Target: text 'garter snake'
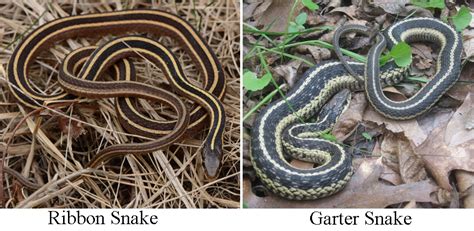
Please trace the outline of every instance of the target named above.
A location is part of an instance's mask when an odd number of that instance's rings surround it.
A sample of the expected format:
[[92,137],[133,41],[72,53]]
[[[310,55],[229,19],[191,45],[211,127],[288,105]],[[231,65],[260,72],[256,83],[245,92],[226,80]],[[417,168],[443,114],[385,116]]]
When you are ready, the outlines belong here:
[[[76,97],[99,98],[117,97],[117,113],[124,128],[132,133],[154,139],[148,142],[113,145],[98,152],[86,166],[95,167],[113,157],[129,154],[137,154],[148,153],[168,146],[179,140],[186,131],[195,131],[209,122],[209,131],[202,148],[204,163],[208,175],[214,177],[218,172],[222,155],[222,146],[225,121],[225,112],[221,100],[225,93],[225,77],[218,59],[206,42],[189,23],[176,15],[158,10],[128,10],[122,11],[72,16],[51,21],[37,28],[26,36],[16,48],[11,56],[7,69],[9,86],[15,97],[24,105],[34,109],[62,100],[72,99]],[[58,82],[65,92],[49,95],[43,94],[34,89],[28,77],[28,69],[42,51],[48,50],[58,42],[71,38],[94,37],[111,34],[122,35],[98,47],[86,47],[75,50],[66,56],[60,65]],[[135,81],[135,70],[132,63],[125,58],[133,56],[144,58],[162,70],[168,81],[174,91],[196,103],[191,109],[187,109],[183,101],[172,92]],[[152,39],[140,35],[125,35],[130,32],[146,33],[168,36],[177,41],[191,58],[203,78],[203,88],[195,86],[187,79],[178,60],[169,49]],[[177,113],[176,121],[163,121],[153,120],[139,113],[128,97],[141,98],[164,103]],[[117,81],[97,81],[105,71],[110,71]]]
[[[457,80],[460,74],[462,43],[461,36],[450,26],[436,19],[428,18],[412,18],[397,22],[385,30],[385,34],[378,33],[375,45],[369,50],[367,64],[352,62],[347,63],[347,70],[342,62],[323,62],[309,69],[286,95],[286,99],[273,102],[262,111],[257,118],[252,129],[251,152],[251,160],[257,175],[264,185],[279,196],[296,200],[310,200],[328,196],[340,191],[350,179],[352,172],[351,156],[347,155],[341,145],[319,138],[313,134],[331,127],[340,115],[326,115],[315,123],[301,123],[300,118],[307,119],[315,115],[330,98],[342,89],[357,90],[364,90],[371,105],[381,114],[392,119],[407,119],[415,117],[429,110],[438,100]],[[404,68],[398,68],[389,63],[380,70],[379,61],[381,53],[387,45],[389,49],[400,41],[411,42],[428,41],[438,44],[440,49],[434,78],[429,82],[412,97],[404,101],[393,101],[384,96],[382,90],[383,86],[399,82],[403,76]],[[300,169],[289,164],[288,157],[315,162],[318,166],[312,169]],[[339,37],[339,33],[350,31],[369,31],[367,27],[349,26],[337,31],[335,37]],[[348,71],[358,74],[355,78]],[[292,105],[291,110],[287,104]]]

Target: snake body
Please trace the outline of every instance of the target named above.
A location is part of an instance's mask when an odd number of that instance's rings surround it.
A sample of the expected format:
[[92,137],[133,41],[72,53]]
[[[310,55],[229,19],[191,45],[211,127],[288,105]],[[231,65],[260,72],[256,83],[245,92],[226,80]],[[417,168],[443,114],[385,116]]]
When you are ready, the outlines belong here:
[[[428,110],[458,79],[460,71],[461,39],[459,34],[450,26],[436,19],[424,18],[412,18],[395,23],[387,29],[385,35],[377,34],[377,42],[369,51],[367,64],[352,62],[344,63],[332,61],[320,63],[306,71],[299,81],[287,94],[285,100],[276,101],[267,106],[258,116],[252,129],[251,152],[251,160],[257,175],[266,187],[278,195],[289,199],[300,200],[310,200],[329,196],[341,190],[350,179],[352,172],[352,165],[351,158],[341,145],[319,138],[307,130],[313,126],[320,124],[322,120],[331,122],[323,128],[330,127],[339,115],[332,114],[328,115],[316,123],[300,122],[316,115],[323,105],[336,93],[343,89],[348,89],[352,91],[364,90],[372,106],[384,116],[395,119],[405,119],[412,118]],[[413,97],[404,101],[396,102],[384,97],[381,87],[399,82],[403,78],[404,68],[397,68],[392,64],[385,65],[380,71],[379,62],[380,54],[387,44],[389,49],[400,41],[412,42],[421,41],[429,41],[437,43],[440,47],[436,73],[432,80],[428,83]],[[289,162],[288,155],[293,158],[313,161],[319,166],[311,169],[303,169],[292,166]],[[360,77],[355,79],[350,72]],[[291,110],[287,104],[292,105]],[[349,72],[346,68],[353,70]]]
[[[216,176],[222,154],[222,143],[225,120],[225,112],[220,100],[225,94],[225,80],[221,66],[214,53],[199,34],[188,22],[173,14],[157,10],[128,10],[123,11],[73,16],[57,19],[40,26],[23,39],[12,54],[7,69],[9,86],[14,95],[22,104],[32,108],[38,108],[47,104],[79,96],[93,98],[120,97],[118,110],[121,121],[126,129],[133,133],[156,139],[154,141],[137,144],[126,144],[111,146],[99,152],[87,166],[95,166],[117,155],[146,153],[170,145],[182,136],[185,131],[198,129],[209,121],[209,131],[203,146],[204,163],[209,176]],[[49,95],[37,91],[28,80],[28,69],[42,51],[47,50],[56,43],[70,38],[93,37],[111,34],[115,35],[126,34],[131,32],[149,33],[155,35],[166,35],[177,41],[195,63],[204,80],[202,88],[194,86],[185,76],[178,60],[170,50],[154,40],[140,36],[125,36],[105,43],[92,52],[90,48],[74,51],[63,60],[60,70],[59,82],[65,91]],[[174,91],[197,103],[188,111],[180,98],[165,90],[132,81],[134,73],[130,61],[120,61],[129,56],[144,57],[162,69]],[[159,121],[150,119],[140,114],[127,97],[135,97],[164,102],[177,112],[178,119],[173,121]],[[97,81],[108,68],[115,69],[119,81],[101,82]],[[84,63],[77,77],[74,72],[81,68],[77,63]]]

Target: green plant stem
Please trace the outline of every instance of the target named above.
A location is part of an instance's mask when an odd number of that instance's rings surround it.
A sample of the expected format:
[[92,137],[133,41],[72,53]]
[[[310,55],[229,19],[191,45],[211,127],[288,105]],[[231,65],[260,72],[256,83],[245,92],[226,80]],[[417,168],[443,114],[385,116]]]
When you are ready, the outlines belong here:
[[[248,33],[255,33],[259,34],[269,41],[271,43],[276,46],[276,45],[273,40],[268,36],[271,36],[267,33],[272,33],[267,31],[271,25],[274,23],[272,22],[267,28],[266,30],[262,31],[256,28],[251,25],[246,24],[244,23],[245,26],[250,28],[251,29],[247,29],[249,31],[245,31],[247,30],[245,28],[243,32],[253,31]],[[257,33],[258,32],[260,33]]]
[[[281,51],[273,49],[269,49],[264,47],[260,47],[260,49],[270,52],[278,54],[295,60],[299,60],[311,66],[312,66],[314,65],[315,64],[309,61],[294,55],[291,55]],[[257,53],[254,55],[263,56],[264,53],[267,53],[265,52],[261,52],[261,51]]]
[[298,34],[296,35],[306,34],[317,31],[332,30],[335,28],[332,26],[324,26],[308,28],[297,32],[275,32],[263,31],[248,24],[244,23],[243,24],[244,27],[243,32],[245,33],[249,33],[262,35],[271,36],[276,36],[291,35]]
[[[294,12],[296,8],[297,4],[299,0],[294,0],[294,2],[291,8],[288,16],[286,25],[285,32],[288,32],[288,31],[290,24],[292,17],[293,19]],[[288,33],[286,33],[284,36],[284,40],[288,39],[287,38]]]
[[[265,51],[262,51],[263,54],[269,52],[281,54],[282,52],[277,50],[288,48],[289,48],[302,45],[313,45],[321,47],[330,49],[334,49],[334,46],[326,42],[319,40],[309,40],[307,41],[297,42],[289,44],[279,46],[278,48],[266,48],[262,46],[261,49]],[[366,61],[366,57],[362,55],[360,55],[354,52],[341,48],[341,52],[346,55],[360,62],[364,62]],[[286,56],[292,58],[301,59],[301,58],[291,55],[285,53],[284,56]],[[307,63],[310,65],[314,65],[314,64],[310,62],[305,60],[305,63]],[[253,55],[259,55],[259,53],[257,53]],[[244,56],[244,60],[246,60],[245,58]],[[261,45],[256,45],[259,46]]]
[[279,86],[278,87],[278,88],[274,90],[267,95],[260,101],[244,115],[243,120],[244,121],[248,119],[251,115],[261,107],[272,99],[274,95],[281,91],[281,89],[285,86],[287,86],[284,84]]
[[[297,115],[296,112],[293,107],[287,100],[286,96],[280,88],[274,79],[268,66],[263,56],[263,54],[261,54],[260,49],[259,51],[260,55],[258,55],[260,60],[261,65],[262,65],[266,72],[267,74],[268,72],[271,76],[271,81],[272,83],[278,91],[290,110],[294,113],[296,114],[300,121],[304,123],[304,120]],[[257,48],[259,49],[261,48]]]
[[[259,37],[257,41],[250,50],[250,51],[243,57],[245,61],[246,60],[250,57],[254,56],[255,49],[257,48],[257,45],[259,45],[261,40],[264,38],[268,40],[273,46],[277,46],[277,44],[269,37],[264,34],[263,33],[262,37]],[[265,32],[273,25],[274,21],[273,22],[269,24],[266,30],[262,32]],[[252,27],[250,24],[249,27]]]

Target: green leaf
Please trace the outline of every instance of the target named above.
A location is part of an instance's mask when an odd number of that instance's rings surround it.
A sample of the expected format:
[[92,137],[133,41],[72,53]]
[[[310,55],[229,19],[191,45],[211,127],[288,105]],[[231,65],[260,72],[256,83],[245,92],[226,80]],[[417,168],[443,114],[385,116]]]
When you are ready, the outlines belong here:
[[371,141],[373,137],[372,138],[372,134],[371,136],[370,134],[366,132],[362,132],[362,134],[361,134],[366,140]]
[[256,74],[254,72],[248,71],[244,73],[243,78],[243,85],[247,90],[254,91],[260,90],[267,86],[269,83],[272,77],[271,73],[266,73],[265,75],[260,78],[258,78]]
[[300,13],[297,17],[296,15],[295,22],[296,24],[300,25],[304,25],[306,23],[307,17],[308,15],[304,12]]
[[392,57],[388,54],[385,54],[381,56],[380,61],[380,65],[382,66],[386,64],[391,58]]
[[311,0],[302,0],[302,4],[309,9],[309,10],[314,11],[318,9],[319,9],[319,5],[318,5]]
[[459,10],[457,14],[452,17],[452,19],[457,31],[459,32],[461,31],[469,25],[472,19],[472,16],[470,11],[467,7],[463,5]]
[[290,22],[289,28],[288,29],[288,33],[296,33],[301,31],[305,29],[305,27],[301,25],[299,25],[294,22]]
[[299,32],[300,28],[301,25],[299,25],[294,22],[290,22],[289,25],[288,29],[288,33],[294,33]]
[[406,79],[414,82],[427,83],[429,82],[429,79],[427,77],[419,76],[410,76],[412,77],[407,77]]
[[412,0],[410,1],[413,5],[418,6],[424,8],[436,8],[443,9],[446,7],[445,4],[444,0]]
[[335,136],[333,134],[329,133],[322,133],[320,136],[321,138],[329,141],[336,142],[337,140]]
[[400,67],[405,67],[409,66],[412,60],[412,53],[411,48],[407,43],[403,42],[399,42],[399,43],[395,45],[389,53],[392,58],[393,58],[396,64]]

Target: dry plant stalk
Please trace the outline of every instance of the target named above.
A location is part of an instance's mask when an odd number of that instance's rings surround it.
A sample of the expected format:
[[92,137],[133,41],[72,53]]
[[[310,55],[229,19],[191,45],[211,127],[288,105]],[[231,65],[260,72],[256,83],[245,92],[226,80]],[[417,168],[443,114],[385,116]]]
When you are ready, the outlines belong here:
[[[42,0],[0,2],[0,38],[1,42],[0,63],[0,151],[4,151],[8,139],[12,138],[4,165],[21,172],[25,177],[44,185],[37,192],[22,188],[10,175],[6,174],[4,180],[6,207],[116,208],[170,208],[239,207],[240,193],[239,172],[240,132],[239,27],[239,1],[226,0],[213,2],[209,6],[207,1],[188,1],[177,3],[170,1],[149,2],[145,1],[89,1],[69,1],[53,2]],[[200,145],[207,132],[191,135],[168,149],[141,156],[128,156],[109,161],[106,165],[92,171],[83,168],[91,156],[106,146],[117,143],[140,142],[136,136],[123,131],[117,118],[113,99],[99,100],[78,99],[66,107],[50,110],[45,108],[38,114],[25,118],[30,110],[17,103],[9,89],[5,77],[8,60],[19,41],[34,28],[48,21],[73,14],[97,13],[125,9],[160,9],[174,13],[189,21],[202,35],[217,55],[223,67],[227,83],[226,95],[223,101],[227,118],[221,171],[216,179],[206,179],[200,154]],[[103,43],[113,36],[102,38],[70,39],[51,48],[49,52],[43,52],[30,68],[31,83],[41,92],[52,94],[61,90],[56,81],[58,65],[68,52],[80,47]],[[156,39],[171,48],[182,64],[185,73],[196,85],[202,85],[199,73],[188,55],[170,37],[157,37]],[[167,85],[164,75],[145,59],[134,60],[139,81],[155,85]],[[173,115],[167,107],[139,99],[138,104],[152,119],[172,119]],[[79,180],[76,175],[87,176]]]

